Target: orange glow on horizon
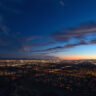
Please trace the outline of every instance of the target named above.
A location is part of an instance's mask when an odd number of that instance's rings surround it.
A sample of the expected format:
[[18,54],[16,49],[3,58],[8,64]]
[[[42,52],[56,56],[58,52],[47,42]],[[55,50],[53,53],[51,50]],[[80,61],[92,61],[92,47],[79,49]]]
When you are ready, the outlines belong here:
[[96,56],[91,56],[93,57],[89,56],[91,57],[87,56],[73,56],[63,57],[64,56],[60,57],[60,59],[65,60],[75,60],[88,59],[96,59]]

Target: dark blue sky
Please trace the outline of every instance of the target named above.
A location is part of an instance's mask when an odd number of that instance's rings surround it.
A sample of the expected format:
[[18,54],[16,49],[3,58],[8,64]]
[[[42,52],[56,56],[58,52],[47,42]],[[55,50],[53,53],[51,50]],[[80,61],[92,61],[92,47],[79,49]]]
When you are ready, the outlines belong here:
[[23,57],[29,58],[45,56],[56,56],[62,58],[80,57],[85,58],[83,57],[90,58],[95,58],[96,50],[95,52],[96,45],[95,47],[96,39],[96,0],[0,0],[0,57],[3,58],[25,58]]

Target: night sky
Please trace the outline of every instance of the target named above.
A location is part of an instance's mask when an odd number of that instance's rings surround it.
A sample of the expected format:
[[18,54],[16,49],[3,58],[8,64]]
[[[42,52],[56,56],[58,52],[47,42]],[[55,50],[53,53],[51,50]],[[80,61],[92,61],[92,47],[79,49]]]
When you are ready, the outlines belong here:
[[30,58],[28,59],[35,58],[39,58],[58,57],[64,59],[96,59],[96,0],[0,0],[0,58]]

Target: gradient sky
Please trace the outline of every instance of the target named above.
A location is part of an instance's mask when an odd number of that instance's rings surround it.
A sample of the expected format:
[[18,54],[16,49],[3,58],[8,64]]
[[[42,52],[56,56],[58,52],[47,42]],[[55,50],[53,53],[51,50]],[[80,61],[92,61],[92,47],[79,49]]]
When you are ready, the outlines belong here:
[[96,0],[0,0],[0,58],[48,58],[52,56],[55,56],[64,59],[96,59]]

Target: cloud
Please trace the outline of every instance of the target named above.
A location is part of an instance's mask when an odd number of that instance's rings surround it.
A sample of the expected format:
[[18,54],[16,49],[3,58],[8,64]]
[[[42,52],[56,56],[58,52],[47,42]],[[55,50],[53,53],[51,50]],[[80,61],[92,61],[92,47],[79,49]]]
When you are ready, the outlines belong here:
[[58,46],[50,48],[43,50],[32,51],[35,52],[40,53],[38,52],[43,53],[43,52],[47,54],[53,53],[60,52],[65,50],[66,52],[66,49],[70,49],[75,47],[85,45],[89,45],[96,44],[96,40],[93,40],[89,42],[87,42],[83,40],[79,41],[81,42],[71,44],[67,44],[62,46]]
[[85,24],[79,26],[79,27],[74,28],[70,28],[66,30],[61,31],[63,32],[58,32],[53,35],[54,40],[61,42],[61,41],[65,42],[71,40],[73,38],[82,39],[88,35],[96,34],[96,22],[92,22],[94,23],[90,22]]
[[2,33],[6,35],[8,35],[10,30],[7,25],[6,25],[3,17],[1,15],[0,17],[0,33]]
[[[88,41],[84,39],[84,36],[87,36],[89,33],[89,35],[91,34],[95,34],[96,32],[96,24],[94,23],[85,23],[87,24],[83,24],[78,27],[69,29],[68,30],[64,30],[63,32],[54,33],[56,34],[52,35],[52,38],[50,37],[52,40],[48,41],[45,40],[43,43],[42,38],[44,39],[43,37],[39,36],[31,36],[16,38],[14,41],[12,37],[11,41],[13,45],[13,42],[16,42],[20,44],[18,45],[16,46],[18,46],[16,50],[18,49],[19,50],[18,52],[24,53],[28,54],[26,53],[37,54],[46,54],[55,53],[60,51],[64,51],[64,50],[73,48],[79,46],[86,45],[95,44],[96,42],[96,40],[91,40],[91,39]],[[57,45],[58,41],[59,43],[59,45],[61,44],[61,42],[66,42],[66,44],[64,45],[60,45],[62,46],[57,46],[58,44]],[[70,42],[72,43],[68,42],[73,38],[77,38],[75,42]],[[50,48],[50,45],[55,45],[53,44],[57,44],[56,46],[57,47],[52,47]],[[39,42],[32,42],[36,40],[42,40]],[[41,48],[38,51],[38,49],[40,46]],[[29,43],[30,41],[31,43],[31,44]],[[37,48],[36,49],[36,50],[33,49]],[[45,46],[45,50],[44,48]],[[47,48],[48,46],[49,48]],[[49,37],[48,38],[49,40]]]
[[30,46],[24,45],[26,46],[22,46],[20,50],[20,52],[31,52],[32,48],[32,46]]
[[44,54],[34,54],[30,55],[24,54],[19,54],[19,57],[18,54],[12,53],[8,54],[10,53],[7,54],[7,53],[4,54],[0,54],[0,59],[25,59],[23,60],[27,59],[31,59],[32,61],[32,59],[39,60],[60,60],[58,57],[54,56],[52,56]]
[[0,49],[1,51],[0,52],[6,52],[6,53],[10,51],[11,52],[16,52],[18,49],[19,48],[22,46],[22,42],[19,41],[17,36],[17,32],[13,33],[15,32],[11,32],[13,31],[6,25],[5,20],[3,16],[4,15],[0,15]]
[[29,42],[33,40],[37,40],[43,38],[40,36],[31,36],[24,39],[26,40],[24,41]]
[[9,34],[9,30],[11,30],[5,25],[1,24],[0,27],[0,33],[2,33],[8,35]]
[[65,6],[65,4],[63,0],[61,0],[59,1],[60,5]]
[[[22,44],[20,49],[18,50],[21,52],[38,52],[36,51],[32,51],[38,49],[40,48],[41,49],[45,47],[50,47],[48,46],[53,45],[57,42],[51,41],[46,37],[48,40],[45,40],[44,37],[40,36],[36,35],[38,36],[34,35],[36,36],[32,36],[22,37],[18,39],[19,41],[20,43],[21,41],[21,45]],[[38,51],[40,52],[39,49]]]
[[59,60],[59,58],[55,56],[50,56],[47,54],[48,55],[40,54],[35,54],[37,55],[33,55],[29,58],[37,59],[46,60]]
[[[92,36],[96,35],[96,22],[88,22],[86,23],[80,24],[80,25],[74,28],[69,28],[66,30],[61,31],[57,32],[52,35],[52,40],[56,42],[57,43],[62,43],[62,42],[66,45],[60,46],[58,46],[50,48],[43,50],[32,51],[34,54],[34,52],[39,53],[50,53],[55,52],[53,53],[67,49],[70,49],[78,46],[87,45],[96,44],[96,40],[94,38],[90,39],[87,40],[86,37],[91,36]],[[74,39],[75,39],[75,41],[71,41]],[[39,46],[38,44],[37,46]]]
[[[35,49],[41,48],[41,49],[47,46],[53,45],[55,43],[53,42],[44,42],[46,43],[39,42],[41,43],[28,44],[27,43],[25,44],[26,43],[22,44],[22,45],[20,49],[18,50],[21,52],[25,52],[26,53],[31,52],[35,53],[33,52],[38,52],[36,53],[41,52],[41,50],[37,50],[35,51]],[[43,52],[43,54],[44,54],[44,53]]]
[[3,22],[0,22],[0,50],[2,51],[3,49],[3,52],[8,52],[8,51],[12,52],[12,51],[16,52],[21,45],[22,47],[22,45],[21,41],[20,43],[17,36],[16,38],[16,33],[13,35],[12,33],[14,32],[11,32],[10,28],[6,27],[8,26],[4,24],[4,20],[2,20],[4,19],[0,20],[1,21]]
[[91,44],[96,44],[96,39],[94,39],[89,42]]
[[75,47],[85,45],[83,46],[88,45],[90,45],[95,44],[96,46],[96,40],[92,40],[89,42],[87,42],[83,40],[80,41],[80,42],[73,44],[67,44],[63,46],[59,46],[47,49],[48,50],[42,50],[45,51],[52,52],[56,52],[57,51],[58,52],[63,50],[64,52],[64,50],[67,51],[64,49],[70,49]]
[[[65,50],[63,49],[68,49],[76,47],[77,46],[84,45],[86,45],[82,43],[78,43],[76,44],[67,44],[63,46],[59,46],[51,48],[50,48],[44,51],[52,52],[61,51],[63,50],[61,49]],[[87,43],[86,42],[86,44],[87,44]]]
[[57,42],[50,41],[48,42],[41,42],[33,44],[31,45],[34,47],[43,47],[53,45]]

